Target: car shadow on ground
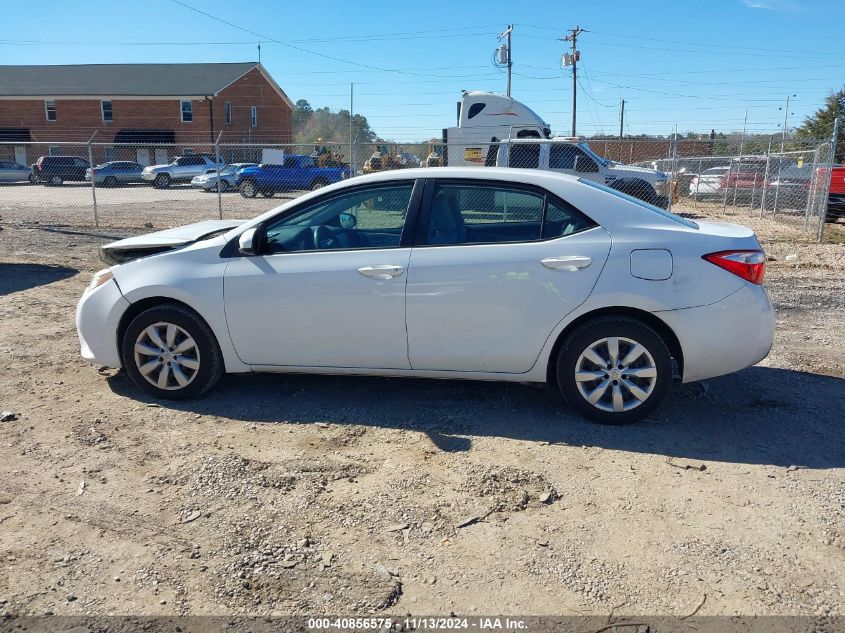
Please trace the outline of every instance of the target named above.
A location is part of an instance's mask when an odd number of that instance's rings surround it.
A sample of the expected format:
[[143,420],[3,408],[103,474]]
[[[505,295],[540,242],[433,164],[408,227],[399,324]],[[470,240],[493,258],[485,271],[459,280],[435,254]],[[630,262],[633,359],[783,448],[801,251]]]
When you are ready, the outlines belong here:
[[0,263],[0,296],[29,289],[37,286],[46,285],[72,276],[78,273],[77,269],[61,266],[55,266],[39,264]]
[[688,385],[676,384],[664,405],[644,422],[625,427],[602,426],[585,421],[549,390],[505,383],[338,376],[268,375],[229,376],[201,400],[178,402],[150,399],[134,387],[123,372],[107,379],[116,393],[172,409],[256,423],[305,424],[319,422],[415,430],[427,434],[434,445],[446,452],[471,450],[473,439],[488,436],[554,444],[599,447],[616,450],[664,455],[670,458],[812,468],[845,467],[845,442],[841,442],[845,413],[845,379],[775,368],[753,367],[732,375]]

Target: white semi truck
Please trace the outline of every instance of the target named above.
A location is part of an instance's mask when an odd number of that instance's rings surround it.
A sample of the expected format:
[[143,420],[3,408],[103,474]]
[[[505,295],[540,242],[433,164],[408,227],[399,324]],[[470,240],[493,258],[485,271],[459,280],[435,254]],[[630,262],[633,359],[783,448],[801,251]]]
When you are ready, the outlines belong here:
[[525,105],[511,98],[494,93],[473,91],[464,93],[458,105],[458,126],[443,130],[443,164],[451,166],[497,166],[548,170],[569,174],[600,183],[647,202],[666,208],[669,204],[669,179],[665,173],[655,170],[621,164],[596,155],[583,140],[563,137],[552,137],[550,126],[538,115]]
[[550,126],[546,123],[532,110],[520,102],[500,94],[477,91],[465,91],[458,105],[458,126],[443,129],[444,157],[444,164],[451,166],[495,166],[495,158],[491,153],[502,140],[528,138],[551,138]]

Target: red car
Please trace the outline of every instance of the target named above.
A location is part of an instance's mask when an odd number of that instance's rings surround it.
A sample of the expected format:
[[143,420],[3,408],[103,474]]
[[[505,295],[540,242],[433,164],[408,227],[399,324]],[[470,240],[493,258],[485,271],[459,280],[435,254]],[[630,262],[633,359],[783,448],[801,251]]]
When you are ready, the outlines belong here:
[[736,200],[748,201],[752,199],[759,200],[763,192],[766,179],[767,158],[763,156],[746,156],[739,158],[733,158],[728,173],[721,179],[720,188],[727,191],[727,196],[732,197],[736,193]]
[[830,222],[834,222],[838,219],[845,216],[845,165],[832,168],[826,221]]

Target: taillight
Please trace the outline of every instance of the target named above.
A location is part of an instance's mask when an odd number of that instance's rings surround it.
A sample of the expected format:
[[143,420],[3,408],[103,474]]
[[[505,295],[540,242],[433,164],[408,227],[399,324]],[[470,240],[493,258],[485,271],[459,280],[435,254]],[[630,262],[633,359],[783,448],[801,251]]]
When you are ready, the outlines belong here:
[[765,272],[765,253],[761,250],[728,250],[708,254],[703,256],[704,259],[754,284],[762,284]]
[[36,163],[36,167],[40,169],[42,165],[44,158],[45,157],[41,157],[37,159]]

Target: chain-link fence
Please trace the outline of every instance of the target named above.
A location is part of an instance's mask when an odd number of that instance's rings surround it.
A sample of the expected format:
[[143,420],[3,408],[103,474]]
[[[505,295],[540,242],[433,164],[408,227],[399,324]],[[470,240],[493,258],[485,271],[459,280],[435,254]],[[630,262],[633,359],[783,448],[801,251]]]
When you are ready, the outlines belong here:
[[588,141],[524,138],[512,140],[456,144],[435,142],[400,145],[394,143],[294,145],[242,144],[209,144],[15,143],[0,143],[0,217],[5,221],[65,225],[164,228],[207,219],[251,218],[305,192],[361,174],[417,167],[458,166],[494,166],[549,170],[595,181],[679,214],[700,219],[748,223],[757,231],[796,241],[822,239],[825,229],[832,156],[831,142],[787,142],[783,152],[771,146],[753,154],[740,142],[675,139],[592,139]]

